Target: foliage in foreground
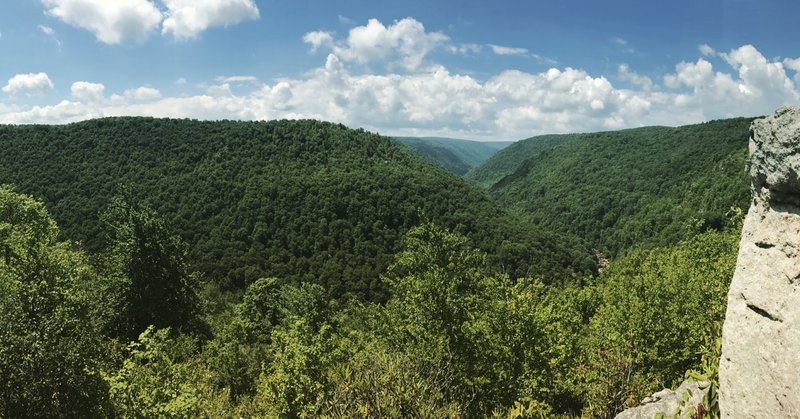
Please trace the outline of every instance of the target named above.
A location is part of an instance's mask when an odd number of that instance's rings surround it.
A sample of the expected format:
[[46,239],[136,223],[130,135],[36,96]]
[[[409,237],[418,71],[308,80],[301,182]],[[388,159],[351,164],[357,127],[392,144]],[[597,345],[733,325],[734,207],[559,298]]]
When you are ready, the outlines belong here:
[[[237,303],[227,304],[220,297],[205,317],[212,331],[199,334],[177,322],[170,327],[144,327],[131,342],[108,331],[106,319],[94,315],[87,301],[103,306],[103,274],[91,267],[83,250],[55,242],[55,224],[39,202],[0,187],[0,247],[10,258],[0,258],[0,308],[10,315],[0,318],[0,376],[7,377],[0,392],[0,416],[67,417],[84,414],[140,417],[609,417],[656,389],[673,384],[689,369],[714,370],[706,353],[722,319],[727,286],[735,261],[738,231],[706,232],[667,248],[636,252],[617,262],[597,280],[582,287],[539,278],[513,279],[490,268],[485,254],[475,249],[467,238],[427,223],[406,234],[403,249],[382,277],[392,294],[385,305],[356,300],[331,300],[325,289],[315,284],[294,285],[278,278],[264,278],[254,282]],[[133,252],[130,260],[135,266],[143,255]]]

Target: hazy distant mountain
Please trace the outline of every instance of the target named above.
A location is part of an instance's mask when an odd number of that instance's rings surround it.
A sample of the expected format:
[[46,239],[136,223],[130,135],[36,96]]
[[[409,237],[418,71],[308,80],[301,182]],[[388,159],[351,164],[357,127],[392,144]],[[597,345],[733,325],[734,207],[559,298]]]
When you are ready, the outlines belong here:
[[544,151],[554,148],[568,140],[576,136],[572,134],[555,134],[538,136],[516,142],[507,147],[500,150],[483,163],[470,170],[465,176],[465,178],[487,188],[491,186],[504,177],[514,172],[524,161],[533,157]]
[[471,169],[481,164],[500,150],[512,144],[512,141],[495,141],[487,142],[435,137],[396,137],[402,142],[418,152],[432,159],[447,170],[460,175],[464,175]]

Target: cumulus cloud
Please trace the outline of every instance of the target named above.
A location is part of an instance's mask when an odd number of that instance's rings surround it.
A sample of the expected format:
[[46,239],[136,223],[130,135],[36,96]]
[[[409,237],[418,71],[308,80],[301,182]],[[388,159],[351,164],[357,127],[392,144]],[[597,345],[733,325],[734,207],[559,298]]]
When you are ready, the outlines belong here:
[[322,31],[313,31],[305,34],[303,38],[304,42],[311,45],[311,51],[316,52],[319,48],[324,47],[332,47],[333,43],[333,37],[330,32]]
[[259,19],[259,10],[254,0],[158,0],[166,10],[161,11],[154,0],[42,0],[47,14],[73,26],[93,32],[98,41],[108,44],[118,44],[130,41],[143,42],[160,27],[162,34],[169,34],[178,39],[194,39],[202,32],[210,28],[237,24],[246,20]]
[[254,20],[259,18],[259,9],[253,0],[162,0],[167,9],[163,25],[162,33],[170,33],[180,39],[187,39],[196,38],[198,34],[212,27],[227,26],[237,24],[246,20]]
[[626,81],[639,86],[645,91],[649,91],[653,89],[653,82],[649,77],[641,75],[631,70],[627,64],[621,64],[618,68],[618,76],[621,80]]
[[339,59],[364,65],[378,61],[382,61],[397,65],[408,71],[415,71],[421,68],[427,55],[436,48],[444,46],[449,41],[449,37],[440,32],[427,32],[421,22],[409,17],[395,22],[387,27],[376,19],[370,19],[366,25],[354,27],[350,30],[346,40],[335,42],[331,34],[327,32],[309,32],[303,38],[306,43],[312,44],[312,51],[322,47],[329,47]]
[[55,17],[73,26],[92,32],[99,41],[108,44],[117,44],[128,41],[142,42],[158,27],[162,20],[162,14],[154,4],[147,0],[132,0],[120,1],[98,0],[42,0],[48,15]]
[[664,79],[666,86],[673,88],[688,88],[691,92],[678,94],[673,101],[677,106],[699,113],[724,117],[738,115],[756,115],[768,113],[775,107],[796,103],[800,97],[795,83],[788,77],[783,64],[779,61],[771,61],[766,58],[752,45],[745,45],[726,53],[718,53],[735,72],[734,74],[714,70],[713,65],[702,57],[693,63],[683,61],[675,66],[675,73],[666,75]]
[[138,101],[150,101],[155,100],[161,98],[161,94],[159,90],[154,88],[144,86],[133,89],[129,89],[124,91],[124,97]]
[[71,89],[71,94],[72,98],[78,101],[88,103],[95,103],[104,100],[104,92],[105,86],[102,84],[83,81],[79,81],[72,84]]
[[783,62],[787,68],[788,68],[797,72],[800,72],[800,58],[795,58],[793,59],[789,58],[785,58]]
[[[483,80],[454,72],[438,65],[421,66],[413,72],[364,73],[356,59],[344,59],[332,48],[322,65],[298,77],[262,82],[251,76],[218,77],[199,94],[183,97],[163,97],[153,88],[142,88],[105,98],[100,85],[74,83],[72,99],[50,106],[25,107],[0,105],[0,122],[67,122],[91,116],[134,115],[185,117],[204,119],[247,119],[313,118],[339,122],[392,135],[433,135],[469,138],[521,138],[544,133],[593,131],[651,125],[678,125],[731,116],[767,114],[783,104],[799,102],[798,85],[792,79],[800,67],[799,59],[769,60],[753,47],[746,45],[714,57],[725,57],[714,64],[702,57],[676,64],[673,71],[660,77],[661,85],[624,64],[617,68],[617,78],[626,81],[625,85],[615,85],[608,77],[572,67],[552,68],[542,72],[504,71]],[[233,83],[240,83],[235,91],[230,88]]]
[[44,94],[50,91],[54,88],[54,85],[46,73],[41,72],[39,73],[34,73],[18,74],[8,80],[8,82],[2,89],[3,92],[13,95],[24,94],[31,96]]
[[489,46],[495,54],[500,55],[510,55],[525,56],[529,53],[528,49],[522,48],[518,48],[489,44]]

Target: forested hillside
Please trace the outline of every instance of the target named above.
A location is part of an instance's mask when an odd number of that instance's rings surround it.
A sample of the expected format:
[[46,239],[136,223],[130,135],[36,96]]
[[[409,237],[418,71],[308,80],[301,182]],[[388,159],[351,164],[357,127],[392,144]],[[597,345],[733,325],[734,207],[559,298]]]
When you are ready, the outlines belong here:
[[449,171],[459,175],[465,175],[468,171],[484,162],[500,150],[513,143],[509,141],[494,141],[486,142],[434,137],[397,137],[398,140],[420,153],[430,158]]
[[518,141],[499,151],[480,165],[470,170],[465,176],[465,178],[482,186],[488,188],[504,177],[512,173],[526,160],[532,158],[545,151],[554,148],[570,139],[575,135],[566,135],[546,135],[529,138],[525,140]]
[[338,125],[314,121],[218,122],[141,118],[109,118],[61,126],[0,126],[0,184],[13,184],[17,190],[42,199],[62,228],[62,237],[82,242],[92,252],[107,247],[108,235],[99,219],[117,195],[148,205],[169,222],[188,245],[189,262],[205,276],[228,287],[241,288],[261,277],[272,276],[294,283],[309,282],[321,284],[334,296],[353,293],[367,299],[384,300],[387,288],[378,278],[399,248],[405,231],[427,220],[462,233],[489,255],[492,265],[514,276],[541,274],[560,282],[595,268],[590,252],[569,237],[551,235],[498,208],[485,194],[384,137]]
[[526,146],[533,147],[539,143],[535,138],[518,143],[502,151],[467,176],[474,179],[479,172],[495,199],[504,206],[516,209],[535,224],[557,233],[574,234],[586,239],[594,248],[613,256],[633,247],[653,247],[673,244],[700,231],[723,227],[731,207],[746,209],[748,202],[749,181],[745,170],[749,127],[752,118],[736,118],[674,128],[653,127],[578,135],[561,144],[544,151],[540,149],[514,156],[509,153]]
[[[518,155],[493,163],[504,170],[518,166],[491,188],[502,204],[555,231],[549,233],[502,209],[486,194],[385,137],[317,121],[211,122],[141,118],[111,118],[63,126],[0,126],[0,182],[17,185],[0,187],[0,312],[0,413],[2,417],[452,417],[508,417],[609,418],[654,391],[674,385],[687,375],[715,381],[725,297],[736,259],[742,212],[729,207],[747,203],[743,168],[749,119],[736,119],[678,128],[650,128],[575,136],[548,137],[552,143],[515,164]],[[572,233],[615,255],[610,265],[596,275],[597,261]]]
[[426,222],[407,231],[401,249],[380,277],[391,292],[385,304],[332,298],[317,283],[287,284],[279,278],[261,278],[249,285],[241,298],[200,290],[201,282],[186,262],[186,245],[153,210],[139,203],[117,198],[103,217],[103,225],[111,228],[108,249],[91,253],[74,241],[58,242],[59,230],[41,202],[0,186],[0,363],[0,417],[369,417],[406,418],[561,417],[608,418],[652,392],[679,381],[690,368],[701,379],[713,379],[726,291],[735,264],[741,213],[734,215],[729,231],[709,231],[666,248],[635,252],[617,261],[597,279],[583,284],[548,285],[538,276],[514,280],[492,268],[485,254],[471,246],[469,239]]

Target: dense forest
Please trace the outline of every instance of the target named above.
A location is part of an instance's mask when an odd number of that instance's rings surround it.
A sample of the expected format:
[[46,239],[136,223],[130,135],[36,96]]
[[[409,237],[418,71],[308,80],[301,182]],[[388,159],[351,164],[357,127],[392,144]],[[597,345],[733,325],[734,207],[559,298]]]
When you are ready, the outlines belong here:
[[508,141],[476,141],[434,137],[396,137],[396,139],[423,155],[428,157],[449,171],[458,175],[464,175],[472,169],[477,167],[496,153],[513,143]]
[[[609,418],[649,394],[689,376],[714,380],[725,295],[733,272],[742,218],[738,193],[744,162],[739,146],[748,133],[743,119],[671,129],[657,128],[576,136],[526,159],[491,188],[497,199],[381,136],[318,121],[212,122],[118,117],[62,126],[1,126],[0,140],[7,151],[0,158],[0,190],[0,311],[0,413],[0,417],[506,417]],[[577,209],[546,221],[535,218],[520,188],[537,169],[537,160],[553,158],[552,186],[570,200],[571,168],[584,167],[643,187],[620,185],[613,207],[661,205],[681,199],[719,218],[690,218],[677,236],[662,228],[664,211],[638,215],[665,239],[638,246],[622,241],[608,264],[589,251],[598,238],[576,227],[593,223],[597,214]],[[625,143],[592,167],[594,146]],[[670,195],[688,180],[691,172],[700,186],[678,196]],[[630,234],[616,222],[601,237]],[[574,150],[575,161],[567,160],[561,149]]]
[[182,239],[191,244],[188,256],[198,271],[229,288],[242,288],[263,276],[276,276],[296,283],[318,282],[336,296],[352,293],[374,301],[386,299],[386,289],[377,278],[400,248],[402,235],[424,219],[465,234],[490,255],[494,265],[503,268],[513,276],[544,274],[562,281],[594,269],[591,255],[578,238],[565,235],[554,236],[499,208],[481,192],[387,138],[333,124],[311,121],[243,122],[212,122],[143,118],[111,118],[60,126],[1,126],[0,181],[43,200],[63,229],[62,237],[83,241],[93,251],[105,248],[107,240],[97,220],[115,195],[126,194],[132,200],[145,202],[170,222]]
[[[689,237],[697,230],[720,229],[727,221],[726,213],[733,207],[745,210],[749,204],[749,178],[746,171],[748,132],[752,118],[737,118],[675,128],[665,127],[649,127],[619,131],[577,135],[559,145],[543,150],[541,140],[536,138],[523,141],[500,152],[467,178],[496,182],[485,185],[497,201],[505,207],[516,209],[533,223],[553,232],[576,235],[587,240],[592,247],[608,255],[614,255],[634,247],[654,247],[668,245]],[[524,147],[530,150],[513,156],[507,153]]]

